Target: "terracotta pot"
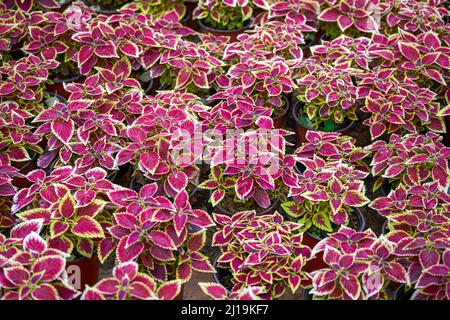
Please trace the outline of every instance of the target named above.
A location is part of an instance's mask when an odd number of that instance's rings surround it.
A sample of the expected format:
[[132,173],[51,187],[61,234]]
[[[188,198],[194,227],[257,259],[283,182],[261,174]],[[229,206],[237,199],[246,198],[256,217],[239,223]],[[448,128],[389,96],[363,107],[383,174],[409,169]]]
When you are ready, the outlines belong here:
[[[297,142],[297,146],[300,146],[303,142],[307,141],[306,140],[305,136],[307,131],[320,131],[322,130],[314,129],[310,128],[300,123],[300,119],[298,117],[299,108],[303,106],[303,102],[299,101],[293,106],[292,111],[292,115],[295,121],[296,136]],[[345,134],[345,135],[349,133],[355,122],[353,121],[352,121],[344,127],[338,129],[334,131],[340,133]]]
[[287,114],[290,107],[290,102],[291,100],[285,95],[283,95],[282,98],[285,102],[285,104],[283,107],[283,112],[279,115],[277,117],[273,118],[274,128],[278,129],[282,128],[283,125],[285,120],[286,114]]
[[[305,271],[310,272],[320,269],[328,267],[323,260],[323,252],[319,252],[315,258],[307,262],[304,268]],[[307,231],[303,235],[303,239],[302,243],[313,249],[318,242],[322,240],[322,239],[314,235]],[[358,231],[360,232],[365,229],[365,221],[364,217],[359,209],[360,208],[354,208],[354,212],[359,220],[359,226]]]
[[206,34],[209,33],[216,36],[226,36],[230,37],[230,41],[233,42],[237,41],[237,36],[244,32],[246,30],[250,28],[253,23],[253,19],[248,19],[242,28],[230,30],[222,30],[207,26],[208,25],[204,24],[202,20],[198,20],[199,28],[199,32]]
[[84,290],[87,285],[92,286],[96,284],[98,280],[100,269],[100,262],[95,252],[91,258],[80,257],[72,261],[67,261],[66,268],[70,283],[72,283],[77,290]]
[[59,78],[55,78],[52,80],[54,84],[47,84],[46,87],[47,92],[52,93],[58,94],[66,99],[68,99],[70,95],[70,92],[66,91],[64,88],[64,83],[69,83],[74,82],[79,83],[83,82],[85,77],[81,75],[77,75],[72,77],[63,79]]

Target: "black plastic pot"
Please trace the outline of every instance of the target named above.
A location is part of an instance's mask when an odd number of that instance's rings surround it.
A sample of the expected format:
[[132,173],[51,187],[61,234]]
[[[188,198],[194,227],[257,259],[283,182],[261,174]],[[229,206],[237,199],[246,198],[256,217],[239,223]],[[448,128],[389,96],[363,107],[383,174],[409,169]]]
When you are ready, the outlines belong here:
[[[295,121],[297,144],[297,146],[300,146],[303,142],[307,141],[306,140],[305,136],[307,131],[313,131],[320,132],[321,130],[310,128],[300,123],[300,119],[298,117],[299,109],[303,106],[303,102],[299,101],[293,106],[292,111],[292,115]],[[336,132],[344,134],[349,134],[350,130],[354,125],[355,121],[351,121],[343,127],[333,131]]]

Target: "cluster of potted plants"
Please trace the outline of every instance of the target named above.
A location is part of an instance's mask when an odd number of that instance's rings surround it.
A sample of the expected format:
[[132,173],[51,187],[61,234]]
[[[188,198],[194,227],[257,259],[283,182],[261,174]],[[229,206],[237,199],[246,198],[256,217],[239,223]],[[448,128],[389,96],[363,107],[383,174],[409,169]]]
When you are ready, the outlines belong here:
[[[450,196],[449,191],[450,125],[450,36],[449,11],[444,0],[393,1],[389,0],[303,0],[95,1],[11,0],[0,5],[0,299],[71,300],[183,299],[185,284],[199,272],[211,274],[211,281],[194,284],[203,298],[222,299],[321,299],[344,300],[393,299],[450,300]],[[100,268],[108,272],[108,277],[100,276]]]

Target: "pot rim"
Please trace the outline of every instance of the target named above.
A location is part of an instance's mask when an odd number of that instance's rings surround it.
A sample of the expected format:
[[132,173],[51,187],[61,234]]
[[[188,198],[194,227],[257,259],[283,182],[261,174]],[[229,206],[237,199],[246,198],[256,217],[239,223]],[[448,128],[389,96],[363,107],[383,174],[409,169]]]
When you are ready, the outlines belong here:
[[[318,129],[311,128],[306,125],[301,124],[297,115],[298,112],[297,112],[300,107],[301,104],[305,104],[303,102],[299,101],[297,101],[294,105],[292,109],[292,115],[297,125],[303,126],[305,128],[309,131],[321,132],[325,132],[325,131]],[[349,124],[346,126],[342,128],[333,131],[331,132],[336,132],[340,133],[344,132],[348,130],[354,126],[355,122],[354,120],[351,120]]]

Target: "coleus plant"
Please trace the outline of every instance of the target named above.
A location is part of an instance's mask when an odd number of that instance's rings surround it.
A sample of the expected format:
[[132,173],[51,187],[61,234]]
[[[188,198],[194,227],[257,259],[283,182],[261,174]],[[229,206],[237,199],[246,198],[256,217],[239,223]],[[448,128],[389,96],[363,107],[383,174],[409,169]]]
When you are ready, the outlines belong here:
[[348,225],[349,221],[349,216],[354,208],[362,207],[371,201],[365,195],[366,191],[363,179],[368,176],[368,172],[357,169],[341,160],[335,161],[325,160],[315,155],[312,159],[304,158],[298,158],[297,161],[304,165],[306,169],[299,178],[296,186],[291,188],[289,194],[293,200],[281,203],[282,208],[290,215],[296,218],[299,218],[299,222],[303,224],[303,231],[312,228],[317,231],[329,233],[333,232],[333,226]]
[[67,255],[60,251],[50,247],[48,244],[39,234],[42,227],[42,219],[36,219],[18,224],[13,227],[7,239],[4,234],[0,234],[0,294],[3,300],[72,300],[80,294],[69,284],[65,268]]
[[93,15],[93,11],[87,8],[83,2],[77,1],[68,7],[64,12],[50,11],[42,14],[42,21],[33,22],[29,27],[30,31],[29,38],[31,39],[26,39],[23,50],[28,53],[40,55],[49,59],[54,59],[60,62],[59,67],[54,70],[50,70],[52,77],[65,78],[79,75],[79,71],[76,63],[78,51],[81,46],[71,37],[77,32],[88,31],[88,23],[91,19]]
[[420,87],[412,80],[407,78],[403,75],[399,79],[395,74],[395,68],[388,68],[384,69],[378,69],[368,73],[359,74],[360,81],[358,92],[358,96],[365,99],[365,105],[360,109],[371,116],[362,122],[369,127],[372,139],[385,135],[396,133],[400,134],[407,133],[417,133],[425,129],[428,129],[438,133],[445,132],[444,123],[441,117],[447,115],[448,110],[440,109],[440,104],[436,99],[437,94],[426,87]]
[[450,300],[450,296],[448,288],[448,279],[450,275],[450,249],[446,249],[441,255],[432,255],[433,258],[428,261],[421,260],[421,266],[423,269],[422,273],[418,279],[414,289],[416,289],[411,299],[416,300]]
[[[19,218],[25,221],[36,219],[43,219],[44,228],[42,232],[47,238],[49,246],[73,256],[84,256],[90,258],[94,253],[100,239],[105,238],[106,227],[110,226],[111,216],[106,207],[108,203],[106,193],[117,188],[110,181],[106,180],[106,171],[100,168],[95,168],[84,171],[67,166],[53,170],[48,177],[43,170],[38,169],[27,174],[26,178],[33,183],[30,187],[21,189],[15,196],[13,210]],[[22,208],[26,209],[18,212]]]
[[373,42],[370,49],[372,56],[380,59],[379,64],[385,68],[395,68],[400,72],[404,73],[408,78],[413,80],[420,84],[422,83],[427,84],[434,81],[445,87],[446,83],[444,77],[450,65],[450,53],[448,49],[448,44],[443,43],[437,34],[432,31],[421,33],[416,36],[399,28],[399,32],[388,37],[382,34],[377,34],[373,36]]
[[102,279],[92,287],[87,287],[81,296],[81,300],[173,300],[181,293],[181,280],[168,281],[158,286],[156,282],[147,274],[139,271],[139,265],[135,262],[131,261],[116,265],[112,272],[112,277]]
[[36,13],[31,13],[31,15],[19,10],[9,7],[6,3],[2,2],[0,5],[0,52],[7,52],[12,49],[13,50],[20,49],[22,40],[27,37],[27,29],[29,24],[31,24],[31,20],[39,20],[41,15],[42,14]]
[[158,19],[177,22],[181,20],[185,17],[186,13],[186,7],[183,0],[171,0],[167,1],[159,0],[154,0],[150,1],[146,1],[132,2],[124,6],[124,8],[133,10],[147,15],[147,14],[151,15],[152,19]]
[[0,82],[0,98],[17,101],[20,100],[31,101],[29,100],[40,102],[44,95],[44,86],[49,74],[49,69],[54,69],[58,66],[58,62],[53,59],[46,59],[30,54],[18,60],[10,60],[0,67],[0,72],[3,76]]
[[257,106],[275,106],[274,110],[280,109],[283,105],[282,94],[292,92],[296,86],[292,79],[292,71],[289,67],[286,60],[280,57],[275,57],[271,59],[251,60],[243,54],[241,62],[234,65],[228,70],[229,81],[229,85],[242,85],[245,91],[248,95],[252,96]]
[[353,32],[353,34],[368,33],[376,33],[379,28],[379,22],[376,21],[376,18],[385,12],[389,8],[383,1],[377,0],[325,0],[321,2],[321,12],[318,18],[320,21],[327,22],[332,22],[336,23],[339,29],[337,31],[335,26],[327,24],[324,27],[327,34],[333,38],[334,38],[342,32]]
[[261,287],[250,286],[245,288],[245,287],[238,291],[234,291],[230,293],[227,288],[222,285],[218,283],[206,283],[202,282],[204,283],[199,283],[199,285],[204,294],[211,298],[215,300],[262,300],[259,296],[265,292],[265,288]]
[[294,293],[301,287],[308,287],[311,283],[306,273],[302,269],[311,256],[311,250],[302,243],[301,225],[293,222],[283,221],[283,217],[277,212],[271,215],[258,216],[255,211],[243,211],[231,216],[215,214],[214,218],[220,229],[214,234],[212,245],[220,247],[221,253],[217,261],[217,267],[224,268],[231,272],[233,288],[226,288],[233,293],[237,293],[248,287],[262,287],[266,291],[259,296],[264,299],[269,299],[281,297],[288,287]]
[[246,205],[250,204],[252,199],[262,208],[267,208],[278,198],[284,199],[286,188],[296,186],[298,177],[294,170],[295,161],[292,156],[285,154],[286,141],[284,136],[289,134],[285,131],[276,129],[271,130],[263,129],[257,129],[239,133],[232,137],[224,140],[220,140],[208,146],[207,154],[205,154],[205,160],[210,161],[211,171],[210,178],[200,184],[199,188],[211,190],[210,202],[216,207],[224,198],[232,199],[236,202]]
[[326,161],[342,161],[344,163],[360,168],[365,168],[366,166],[364,159],[371,153],[367,150],[356,146],[356,140],[350,136],[346,136],[336,132],[329,132],[307,131],[305,135],[306,142],[297,148],[294,154],[297,159],[303,158],[310,159],[314,159],[314,156],[318,156]]
[[[208,51],[200,45],[191,41],[179,40],[176,50],[165,50],[162,54],[159,63],[166,66],[163,74],[153,73],[154,78],[161,75],[161,85],[168,85],[172,88],[187,88],[194,93],[200,89],[209,89],[214,81],[216,73],[220,75],[220,71],[216,70],[221,68],[225,64],[220,60],[207,52]],[[176,82],[172,81],[175,76]]]
[[252,17],[253,9],[253,2],[250,0],[199,0],[196,8],[193,13],[195,19],[203,20],[208,25],[215,28],[223,30],[229,30],[242,28],[248,20]]
[[402,136],[395,134],[391,135],[388,142],[381,140],[375,142],[365,148],[374,154],[371,163],[373,177],[378,177],[372,188],[376,190],[382,185],[385,179],[395,188],[399,183],[409,187],[422,185],[428,182],[436,181],[442,190],[447,190],[450,182],[449,177],[448,161],[450,157],[450,149],[444,146],[441,141],[442,137],[432,132],[427,132],[425,135],[413,134]]
[[389,219],[388,229],[392,231],[400,230],[409,232],[412,236],[418,232],[421,233],[434,232],[440,229],[444,230],[449,222],[449,218],[447,215],[450,204],[450,198],[446,191],[442,191],[439,187],[438,182],[430,182],[417,186],[407,187],[400,185],[385,196],[377,198],[369,205],[372,209],[377,210],[379,214]]
[[[277,19],[286,19],[286,21],[294,21],[298,24],[305,20],[309,22],[315,23],[320,13],[320,2],[313,0],[273,0],[268,2],[267,8],[268,14],[268,20]],[[255,0],[255,3],[258,3],[258,0]]]
[[11,7],[16,6],[21,10],[25,12],[29,12],[30,11],[36,6],[46,9],[53,9],[51,10],[57,9],[61,7],[59,2],[56,0],[5,0],[6,6]]
[[121,59],[112,65],[112,69],[97,68],[99,73],[86,78],[83,84],[72,83],[65,85],[66,90],[71,93],[68,102],[57,102],[40,112],[32,121],[43,123],[36,129],[35,133],[46,138],[48,142],[46,152],[39,160],[39,165],[46,168],[59,152],[59,157],[56,161],[56,165],[66,165],[72,159],[72,163],[82,167],[96,166],[94,164],[99,164],[110,170],[114,169],[114,156],[120,149],[120,142],[119,133],[126,128],[123,122],[125,118],[125,109],[127,105],[133,105],[142,100],[142,94],[139,82],[130,76],[131,67],[127,59]]
[[269,116],[276,117],[285,114],[288,101],[284,94],[289,94],[295,88],[295,84],[292,80],[292,71],[289,66],[288,61],[280,57],[275,56],[269,59],[263,55],[260,60],[250,58],[251,53],[243,53],[246,51],[236,47],[231,50],[232,43],[227,49],[228,60],[237,57],[239,62],[233,65],[228,71],[227,75],[219,76],[217,80],[218,85],[225,89],[215,94],[210,97],[211,100],[227,100],[214,108],[213,115],[216,111],[223,114],[224,118],[220,121],[234,122],[238,128],[250,126],[256,123],[257,126],[270,129],[271,125],[259,125],[257,120],[261,118],[263,121],[270,121]]
[[389,0],[389,11],[385,17],[387,28],[383,31],[388,32],[395,33],[398,27],[400,27],[404,30],[416,34],[422,32],[434,31],[440,33],[445,31],[445,24],[444,17],[450,14],[448,10],[444,6],[444,0],[434,0],[420,1],[414,0],[410,1],[402,0]]
[[0,110],[1,114],[0,123],[0,157],[2,157],[3,166],[28,161],[33,157],[30,153],[39,154],[43,153],[43,149],[38,144],[41,139],[32,132],[33,127],[27,124],[28,119],[33,118],[32,113],[21,108],[18,103],[11,101],[7,101],[0,103]]
[[157,280],[163,282],[170,280],[178,279],[184,282],[189,280],[193,270],[204,272],[213,272],[213,268],[207,258],[200,252],[205,243],[205,229],[215,224],[205,211],[191,208],[187,192],[183,190],[172,201],[165,197],[156,195],[158,186],[154,183],[142,187],[139,194],[129,189],[119,189],[109,193],[110,201],[118,207],[114,215],[115,223],[108,229],[117,245],[112,246],[105,243],[105,248],[110,248],[104,252],[101,247],[103,261],[116,246],[116,259],[121,263],[135,260],[147,270],[149,274]]
[[408,280],[417,289],[413,295],[414,299],[449,299],[446,292],[444,279],[448,276],[446,252],[449,246],[450,224],[450,219],[448,215],[450,203],[450,196],[438,186],[438,182],[431,182],[407,188],[400,185],[387,196],[375,199],[370,206],[389,219],[387,238],[397,243],[395,254],[403,259],[402,263],[408,270]]
[[272,128],[273,122],[271,116],[273,111],[270,107],[265,105],[261,106],[256,105],[254,99],[246,94],[242,85],[237,85],[226,88],[210,96],[208,100],[213,101],[216,103],[211,109],[204,112],[200,112],[199,115],[202,119],[204,124],[209,128],[215,131],[225,134],[227,129],[238,129],[258,126],[261,127]]
[[336,67],[345,69],[349,67],[357,69],[370,70],[369,66],[372,59],[370,51],[370,46],[372,42],[370,38],[364,37],[353,38],[345,35],[342,35],[337,38],[330,41],[322,40],[321,45],[315,45],[310,48],[312,56],[320,59],[319,61],[331,64]]
[[121,150],[116,154],[115,167],[130,163],[134,166],[136,173],[142,173],[146,178],[159,182],[160,187],[171,197],[187,187],[189,181],[195,184],[198,178],[199,168],[194,164],[201,155],[201,150],[204,142],[196,139],[200,123],[195,118],[195,112],[205,111],[205,106],[196,100],[196,96],[185,92],[178,95],[174,92],[170,91],[145,100],[129,109],[130,112],[139,116],[121,133],[126,139]]
[[299,121],[305,125],[314,129],[321,128],[327,131],[334,131],[336,124],[343,124],[347,121],[358,119],[356,112],[361,99],[358,95],[358,88],[354,83],[354,75],[359,71],[349,66],[349,61],[342,66],[334,66],[328,63],[320,63],[319,58],[313,56],[303,61],[300,70],[298,83],[297,97],[303,104],[303,108],[300,108]]
[[[136,44],[130,42],[130,40],[124,40],[128,34],[127,32],[136,32],[133,28],[128,29],[122,28],[120,33],[116,35],[115,29],[111,25],[104,22],[99,19],[92,19],[89,24],[89,28],[85,31],[79,31],[72,36],[73,40],[79,43],[80,48],[76,57],[79,70],[82,75],[87,75],[95,66],[102,67],[101,63],[106,61],[104,60],[114,58],[119,60],[122,56],[133,58],[133,57],[138,58],[140,51]],[[131,34],[128,38],[132,38]]]
[[344,300],[350,300],[387,299],[386,288],[390,282],[399,283],[408,283],[407,270],[396,260],[395,249],[396,243],[388,241],[384,236],[378,238],[371,229],[361,232],[357,232],[350,228],[342,227],[337,231],[318,243],[313,250],[314,255],[323,251],[326,268],[316,270],[311,273],[313,288],[309,293],[313,295],[313,299]]
[[23,175],[19,172],[17,168],[8,165],[6,160],[0,160],[0,229],[9,229],[14,225],[15,221],[15,217],[12,216],[11,209],[13,196],[17,193],[17,189],[14,185],[14,179],[19,178],[23,178]]
[[283,58],[285,63],[290,67],[296,67],[303,57],[303,52],[302,48],[305,42],[304,32],[312,32],[316,30],[306,25],[305,22],[292,25],[286,22],[278,21],[269,21],[261,25],[257,25],[252,29],[238,36],[238,41],[229,44],[226,48],[223,56],[225,61],[229,61],[230,65],[233,65],[235,61],[251,64],[254,62]]

